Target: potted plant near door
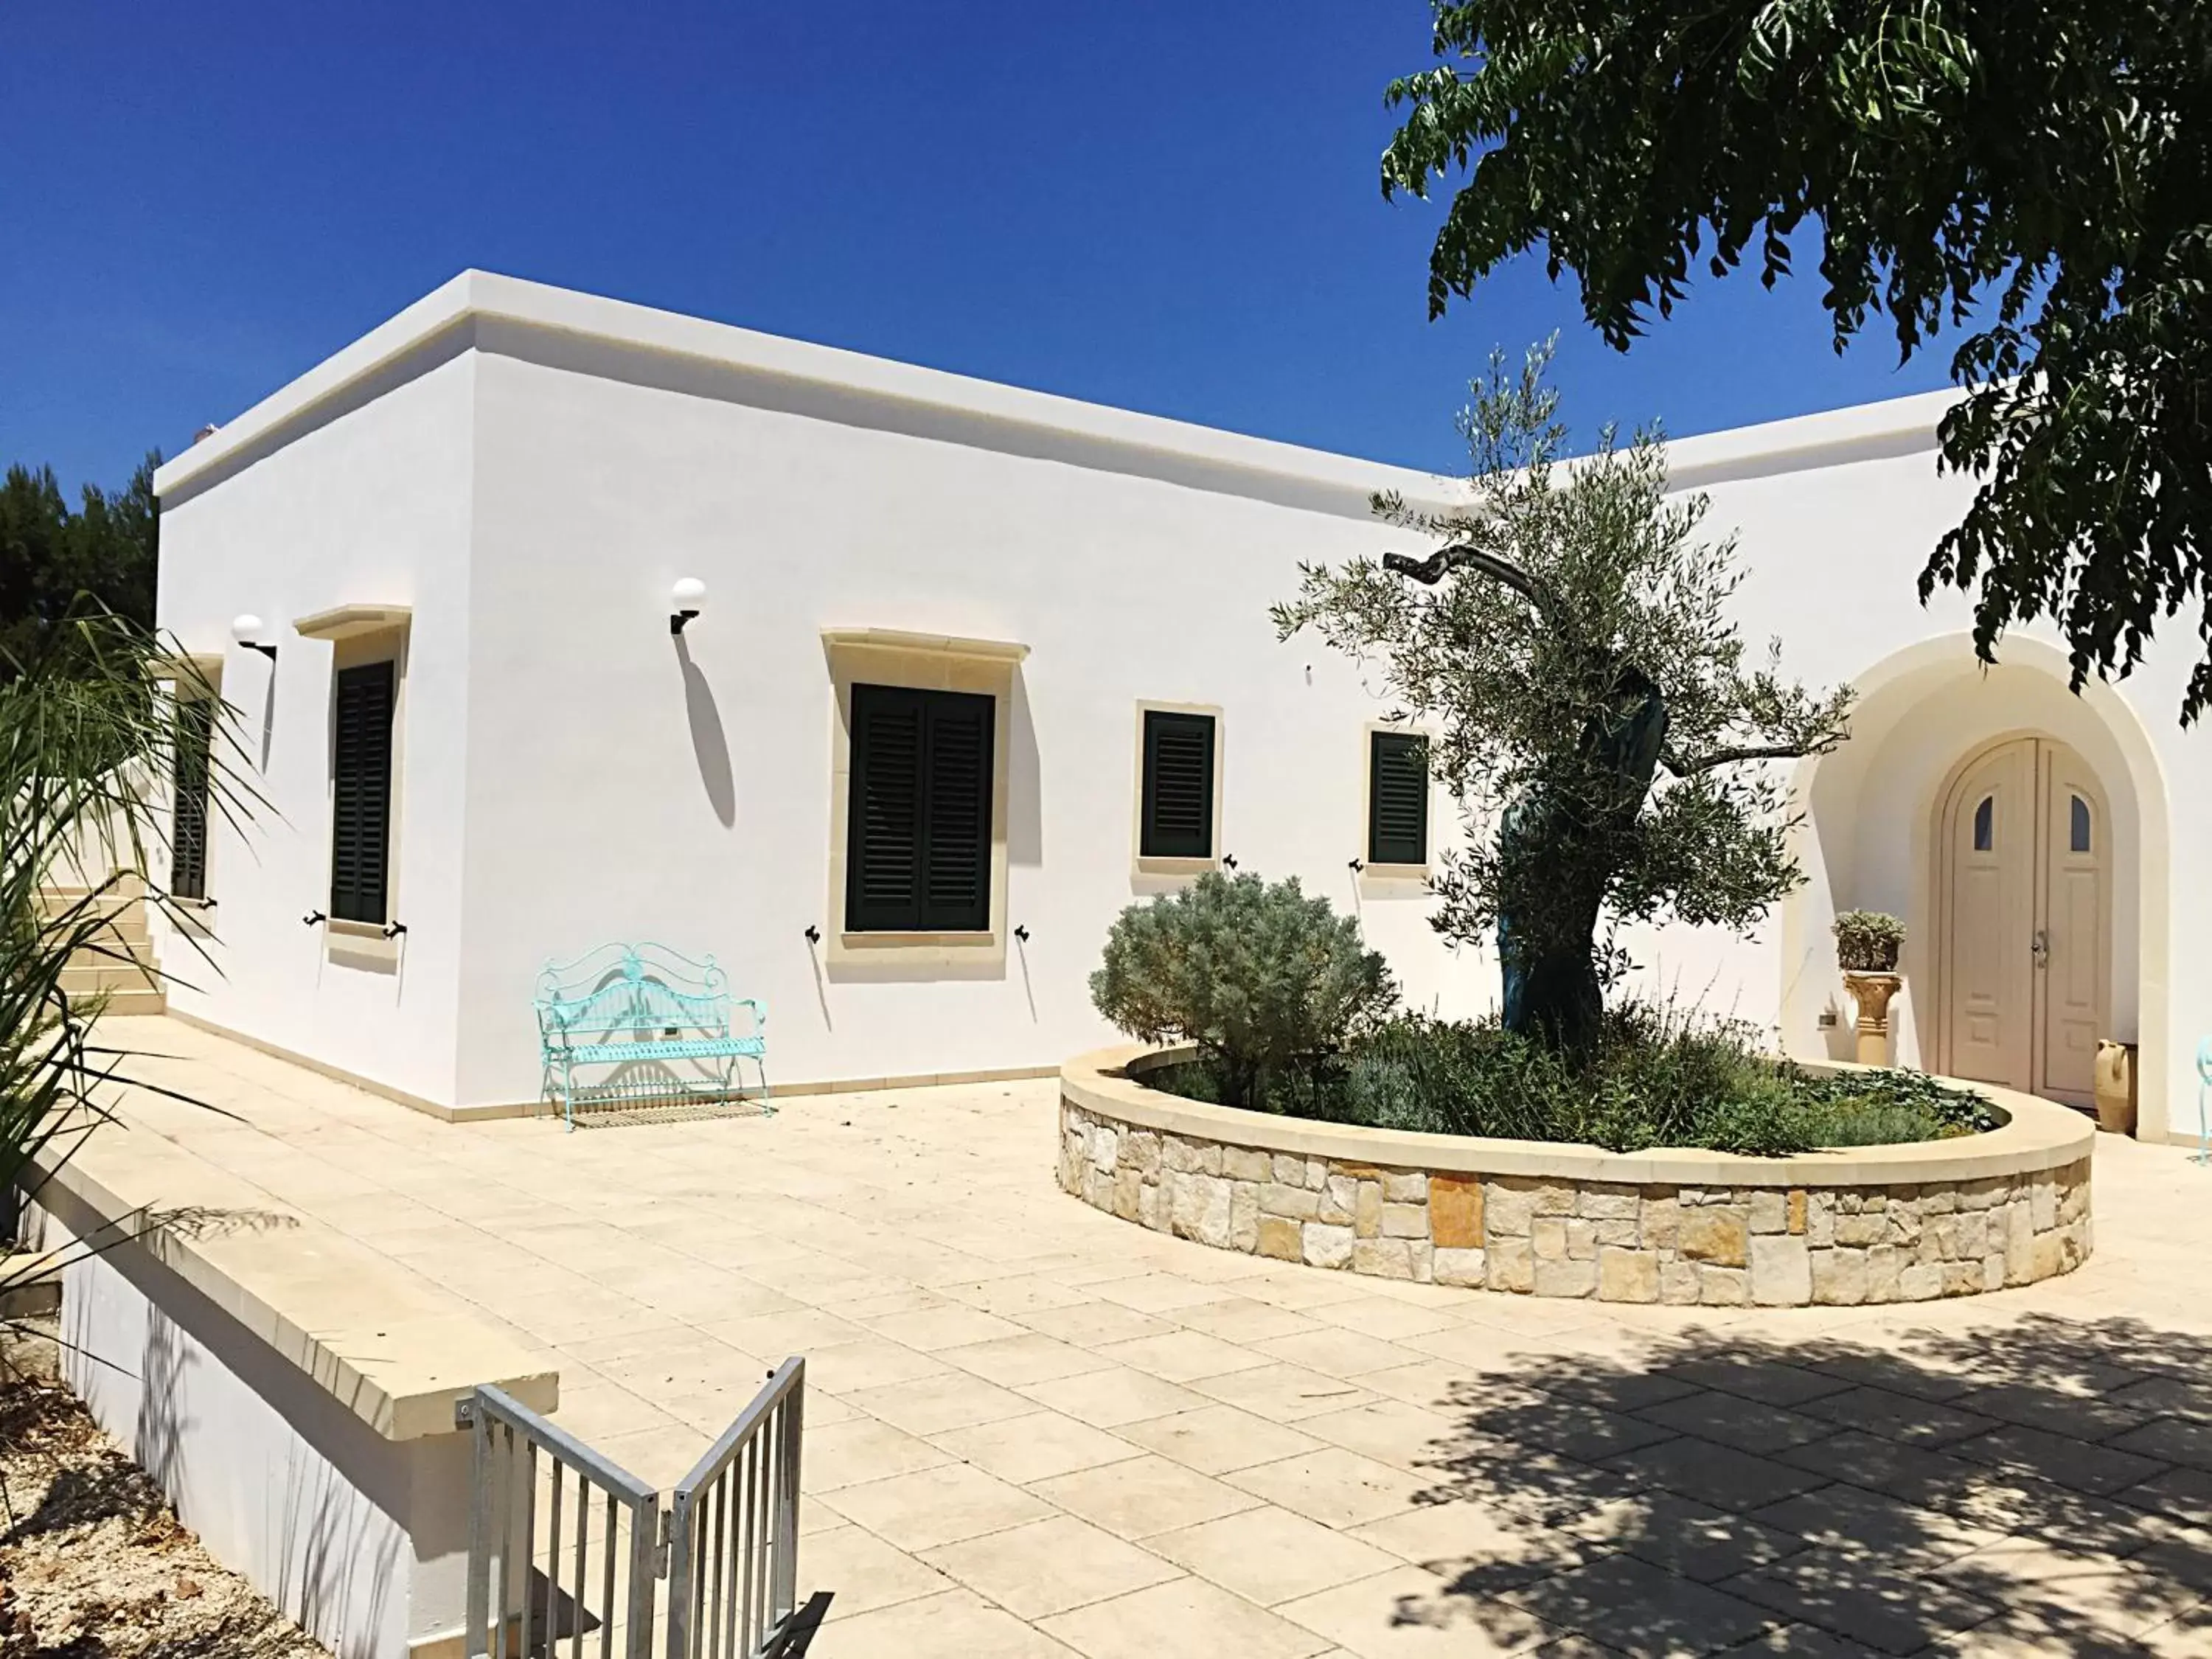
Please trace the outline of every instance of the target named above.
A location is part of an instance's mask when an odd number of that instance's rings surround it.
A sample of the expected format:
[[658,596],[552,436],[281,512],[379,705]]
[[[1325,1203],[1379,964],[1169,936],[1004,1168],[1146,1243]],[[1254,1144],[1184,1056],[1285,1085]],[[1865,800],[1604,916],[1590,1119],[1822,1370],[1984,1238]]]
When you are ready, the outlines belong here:
[[1906,931],[1900,919],[1884,912],[1855,909],[1838,915],[1832,925],[1840,969],[1857,1009],[1856,1058],[1862,1065],[1888,1065],[1888,1006],[1903,982],[1896,970]]

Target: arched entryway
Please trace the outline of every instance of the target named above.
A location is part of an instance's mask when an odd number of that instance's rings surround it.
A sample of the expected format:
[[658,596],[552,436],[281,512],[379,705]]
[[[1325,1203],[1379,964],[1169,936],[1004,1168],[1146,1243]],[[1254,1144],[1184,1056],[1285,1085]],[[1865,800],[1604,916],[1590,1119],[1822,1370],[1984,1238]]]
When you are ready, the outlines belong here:
[[2045,734],[2013,734],[1983,747],[1957,765],[1939,799],[1933,833],[1934,981],[1929,1000],[1934,1070],[2093,1107],[2097,1043],[2109,1028],[2114,827],[2105,790],[2095,773],[2072,747]]
[[[2085,1066],[2101,1038],[2142,1045],[2138,1078],[2143,1133],[2165,1138],[2173,1074],[2165,963],[2173,921],[2167,878],[2168,817],[2164,781],[2142,720],[2113,689],[2092,682],[2078,697],[2068,690],[2065,655],[2035,639],[2008,639],[2000,666],[1980,665],[1964,635],[1923,640],[1859,671],[1850,741],[1799,769],[1792,789],[1801,813],[1794,844],[1807,880],[1781,907],[1778,1027],[1787,1053],[1850,1059],[1854,1007],[1838,967],[1830,922],[1854,907],[1890,911],[1906,921],[1903,992],[1891,1005],[1893,1063],[1979,1076],[2087,1105],[2094,1083]],[[1976,863],[1976,815],[1987,799],[1989,847]],[[2087,817],[2088,852],[2075,854],[2077,795]],[[2038,931],[2047,956],[2063,932],[2063,956],[2036,967]]]

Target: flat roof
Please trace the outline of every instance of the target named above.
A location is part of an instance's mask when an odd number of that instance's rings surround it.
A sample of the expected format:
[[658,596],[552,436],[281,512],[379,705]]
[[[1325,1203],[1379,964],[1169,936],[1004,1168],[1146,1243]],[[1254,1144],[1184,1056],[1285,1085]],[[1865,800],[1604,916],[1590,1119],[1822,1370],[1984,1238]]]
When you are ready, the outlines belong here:
[[[1423,471],[963,376],[497,274],[469,269],[243,412],[159,468],[154,487],[162,495],[275,447],[365,390],[364,383],[456,331],[467,331],[471,344],[547,337],[729,371],[741,379],[829,389],[850,404],[959,417],[963,441],[990,443],[990,432],[1051,434],[1060,453],[1117,451],[1116,470],[1146,471],[1148,454],[1164,476],[1206,478],[1210,486],[1236,491],[1237,476],[1332,493],[1394,489],[1417,501],[1448,503],[1459,482]],[[1670,472],[1677,489],[1934,447],[1936,424],[1959,394],[1946,390],[1670,441]]]

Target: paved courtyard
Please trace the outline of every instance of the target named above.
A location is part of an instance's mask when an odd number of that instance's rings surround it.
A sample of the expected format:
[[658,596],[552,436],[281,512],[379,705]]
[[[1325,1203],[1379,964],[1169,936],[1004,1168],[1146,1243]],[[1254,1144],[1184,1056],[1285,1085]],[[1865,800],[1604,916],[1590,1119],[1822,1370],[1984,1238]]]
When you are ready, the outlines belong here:
[[439,1284],[508,1327],[562,1372],[561,1423],[653,1482],[672,1482],[787,1353],[805,1353],[809,1376],[802,1583],[818,1617],[809,1659],[1330,1659],[1495,1654],[2212,1654],[2212,1307],[2200,1288],[2212,1242],[2212,1176],[2177,1149],[2099,1139],[2094,1260],[2069,1279],[1964,1302],[1888,1308],[1723,1312],[1536,1300],[1336,1275],[1165,1239],[1092,1211],[1054,1188],[1055,1085],[1030,1083],[794,1099],[778,1115],[562,1131],[545,1120],[452,1127],[171,1021],[114,1021],[131,1042],[182,1057],[148,1067],[238,1115],[145,1102],[127,1133],[165,1135]]

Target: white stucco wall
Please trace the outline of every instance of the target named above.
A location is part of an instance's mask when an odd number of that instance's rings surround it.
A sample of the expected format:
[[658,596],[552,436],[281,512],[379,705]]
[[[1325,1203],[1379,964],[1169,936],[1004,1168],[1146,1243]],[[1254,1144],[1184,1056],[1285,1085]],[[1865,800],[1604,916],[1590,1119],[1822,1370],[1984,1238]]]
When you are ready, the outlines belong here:
[[[433,1101],[452,1097],[462,964],[459,952],[469,599],[468,534],[475,357],[445,339],[414,355],[384,379],[318,411],[310,430],[163,494],[158,620],[192,653],[224,653],[221,691],[238,711],[245,781],[264,798],[245,824],[211,822],[207,869],[211,963],[174,939],[161,944],[174,1008]],[[329,907],[331,722],[333,645],[295,634],[293,620],[351,603],[390,603],[414,610],[394,747],[404,757],[393,801],[392,913],[410,928],[394,964],[364,967],[301,918]],[[242,612],[259,616],[279,651],[276,663],[231,642],[231,619]]]
[[[326,896],[329,647],[286,637],[272,698],[263,660],[231,647],[223,688],[266,748],[271,816],[246,841],[219,831],[210,863],[228,977],[178,1006],[386,1085],[447,1104],[506,1103],[538,1091],[530,986],[542,962],[613,939],[649,939],[720,959],[738,991],[769,1001],[771,1078],[852,1079],[1048,1065],[1103,1038],[1085,984],[1113,915],[1152,887],[1130,872],[1136,708],[1140,700],[1218,705],[1224,715],[1224,851],[1358,910],[1417,1006],[1468,1013],[1495,997],[1492,953],[1443,948],[1419,894],[1361,893],[1346,864],[1362,850],[1364,724],[1382,711],[1352,666],[1313,643],[1275,641],[1266,606],[1295,587],[1295,565],[1406,545],[1364,511],[1367,489],[1442,489],[1435,480],[468,273],[165,468],[161,617],[193,649],[222,648],[239,610],[278,621],[349,600],[412,605],[394,903],[410,930],[396,975],[331,962],[298,918]],[[1926,822],[1942,774],[1985,738],[2029,728],[2065,738],[2097,769],[2117,815],[2112,1030],[2143,1044],[2144,1130],[2157,1134],[2194,1095],[2190,1052],[2212,1016],[2212,963],[2188,948],[2212,926],[2212,759],[2174,720],[2193,641],[2179,633],[2125,685],[2074,700],[2045,633],[2023,629],[1990,677],[1971,665],[1966,598],[1915,592],[1925,554],[1970,499],[1971,481],[1938,477],[1930,438],[1940,396],[1842,411],[1675,445],[1676,484],[1711,493],[1710,534],[1739,536],[1747,573],[1735,610],[1753,647],[1779,635],[1788,671],[1820,685],[1849,678],[1869,691],[1855,742],[1799,774],[1808,885],[1749,940],[1687,928],[1628,934],[1641,981],[1764,1026],[1796,1052],[1832,1052],[1848,1023],[1826,927],[1837,908],[1896,909],[1928,947]],[[840,925],[829,873],[835,704],[821,630],[869,627],[996,640],[1030,647],[1014,683],[1006,914],[1030,933],[997,973],[835,969],[802,935]],[[672,641],[665,596],[681,574],[709,583],[707,614]],[[1919,1052],[1911,993],[1899,1007],[1903,1054]]]
[[[64,1257],[62,1329],[64,1376],[98,1422],[150,1476],[208,1549],[341,1659],[457,1659],[465,1613],[466,1530],[471,1486],[471,1437],[462,1432],[398,1441],[380,1437],[307,1374],[135,1244],[86,1251],[59,1213],[34,1208],[29,1235]],[[106,1237],[95,1221],[78,1217],[91,1237]]]
[[[1249,494],[1030,453],[1019,431],[970,434],[967,442],[758,404],[762,389],[733,379],[649,384],[489,352],[480,357],[460,1098],[470,1103],[530,1098],[538,1086],[529,986],[541,963],[614,939],[648,938],[720,959],[738,991],[769,1001],[772,1079],[854,1079],[1048,1064],[1107,1037],[1085,986],[1114,915],[1163,884],[1132,877],[1133,791],[1139,701],[1209,703],[1223,708],[1223,849],[1271,879],[1293,874],[1344,910],[1358,896],[1348,861],[1364,853],[1364,723],[1383,712],[1346,664],[1313,642],[1278,643],[1266,610],[1296,589],[1296,564],[1401,546],[1347,490],[1325,512]],[[1029,928],[1000,973],[975,978],[890,962],[873,976],[844,975],[803,934],[842,926],[842,897],[829,891],[835,702],[822,629],[880,628],[1018,642],[1031,648],[1016,677],[1010,778],[1008,926]],[[1418,893],[1361,898],[1366,931],[1421,1006],[1466,1012],[1489,996],[1489,975],[1438,942]],[[712,598],[678,644],[667,632],[668,587],[681,574],[703,578]]]

